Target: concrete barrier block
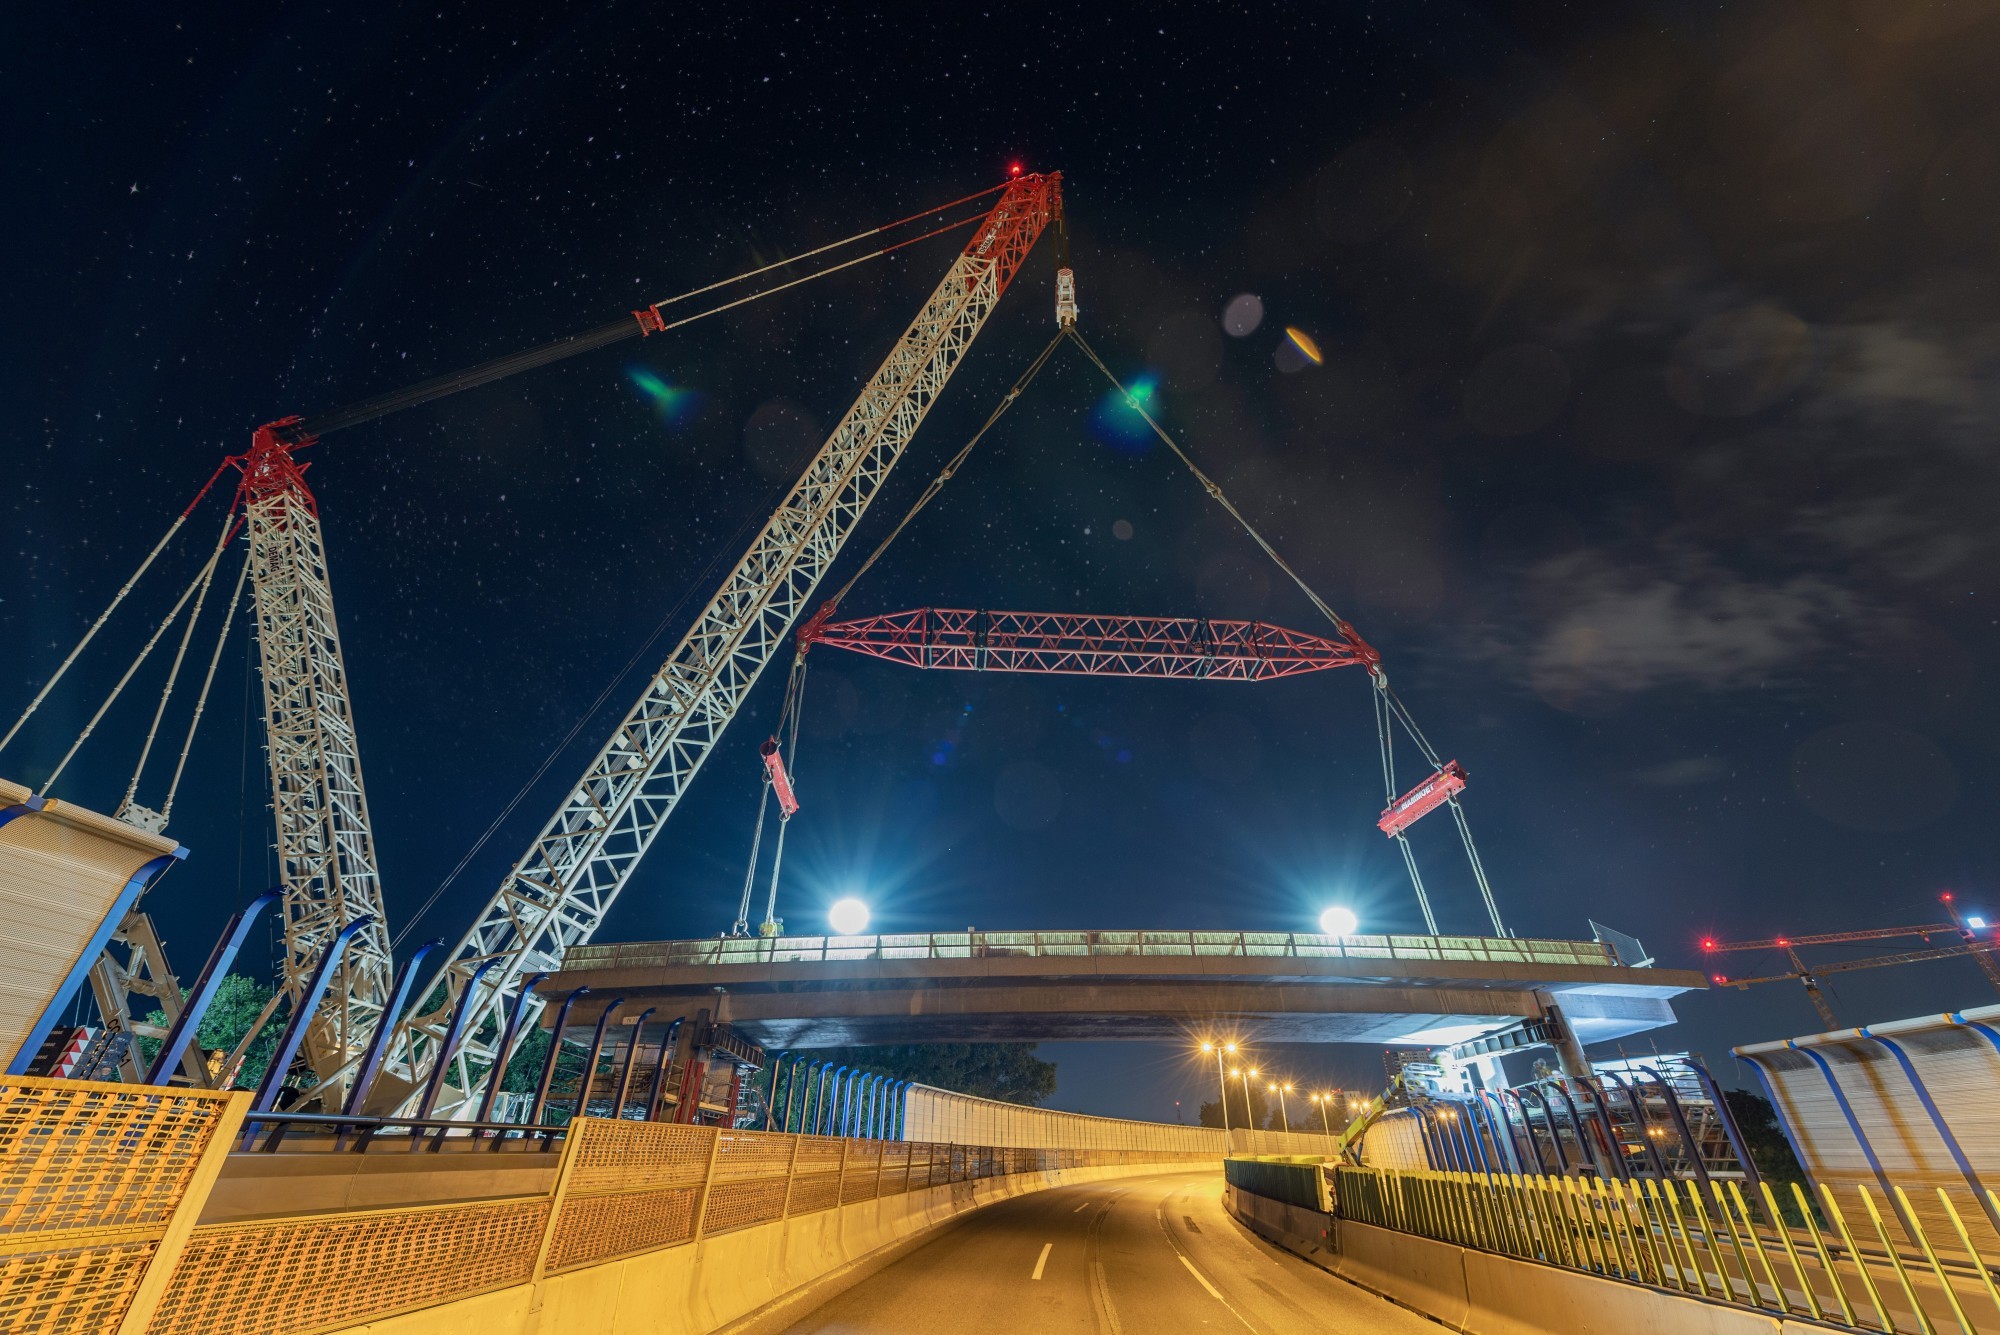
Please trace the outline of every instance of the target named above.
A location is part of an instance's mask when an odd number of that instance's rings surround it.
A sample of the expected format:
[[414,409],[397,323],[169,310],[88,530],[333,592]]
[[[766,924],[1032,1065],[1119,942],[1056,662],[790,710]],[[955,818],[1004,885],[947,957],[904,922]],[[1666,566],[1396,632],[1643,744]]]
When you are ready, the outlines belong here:
[[1464,1329],[1469,1307],[1465,1281],[1464,1250],[1454,1245],[1344,1220],[1339,1231],[1340,1250],[1335,1273],[1458,1329]]
[[1625,1282],[1491,1253],[1465,1250],[1462,1254],[1468,1309],[1462,1327],[1470,1335],[1544,1335],[1550,1331],[1570,1335],[1780,1335],[1782,1322],[1774,1316]]

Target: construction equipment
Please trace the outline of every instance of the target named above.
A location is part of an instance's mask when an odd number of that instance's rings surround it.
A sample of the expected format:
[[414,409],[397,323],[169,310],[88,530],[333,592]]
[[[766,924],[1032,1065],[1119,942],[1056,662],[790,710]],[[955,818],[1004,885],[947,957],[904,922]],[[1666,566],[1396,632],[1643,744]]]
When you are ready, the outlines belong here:
[[451,1056],[454,1069],[436,1111],[443,1116],[475,1101],[482,1081],[503,1057],[492,1038],[524,975],[556,967],[568,946],[588,941],[818,585],[1045,227],[1061,215],[1060,175],[1023,175],[1012,180],[918,314],[794,486],[506,879],[441,970],[418,994],[441,1003],[399,1025],[373,1106],[394,1109],[421,1087],[444,1043],[445,1029],[477,972],[491,963],[463,1015],[466,1039]]
[[[1788,972],[1743,978],[1712,974],[1714,984],[1744,989],[1765,983],[1791,981],[1800,983],[1828,1031],[1840,1027],[1836,1015],[1819,982],[1827,974],[1971,956],[1994,987],[2000,990],[2000,963],[1993,957],[2000,952],[2000,935],[1990,931],[1986,940],[1976,935],[1985,922],[1967,919],[1957,907],[1954,894],[1948,890],[1939,896],[1950,918],[1949,922],[1732,942],[1704,938],[1699,945],[1706,954],[1754,951],[1781,951],[1792,966]],[[1809,966],[1798,952],[1801,947],[1913,938],[1928,942],[1937,937],[1957,938],[1953,945],[1838,961]]]
[[1337,640],[1262,623],[1205,619],[977,611],[927,608],[840,622],[814,622],[800,632],[801,649],[820,643],[916,667],[983,671],[1188,678],[1203,680],[1268,680],[1344,666],[1374,664],[1380,657],[1348,627]]

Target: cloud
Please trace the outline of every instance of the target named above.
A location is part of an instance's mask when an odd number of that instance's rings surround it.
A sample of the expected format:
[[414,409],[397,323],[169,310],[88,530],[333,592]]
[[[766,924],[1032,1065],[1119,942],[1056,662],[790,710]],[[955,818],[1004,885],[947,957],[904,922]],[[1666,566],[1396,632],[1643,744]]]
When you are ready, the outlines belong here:
[[1728,570],[1708,554],[1681,547],[1657,562],[1622,561],[1601,550],[1585,549],[1546,559],[1529,570],[1530,602],[1552,610],[1519,650],[1522,673],[1539,694],[1559,702],[1581,695],[1630,694],[1683,683],[1712,689],[1757,686],[1808,658],[1833,640],[1841,623],[1861,613],[1854,596],[1819,575],[1804,574],[1760,582]]

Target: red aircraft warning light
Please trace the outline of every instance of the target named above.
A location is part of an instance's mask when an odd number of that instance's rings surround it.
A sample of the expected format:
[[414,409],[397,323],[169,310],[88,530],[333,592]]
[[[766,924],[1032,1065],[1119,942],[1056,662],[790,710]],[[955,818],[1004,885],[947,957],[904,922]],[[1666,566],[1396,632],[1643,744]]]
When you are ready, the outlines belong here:
[[1378,821],[1378,827],[1389,837],[1398,837],[1419,819],[1448,802],[1467,787],[1468,773],[1458,761],[1451,760],[1384,809]]
[[760,747],[760,755],[779,803],[783,817],[788,819],[800,809],[800,804],[796,796],[782,757],[777,739],[773,736]]

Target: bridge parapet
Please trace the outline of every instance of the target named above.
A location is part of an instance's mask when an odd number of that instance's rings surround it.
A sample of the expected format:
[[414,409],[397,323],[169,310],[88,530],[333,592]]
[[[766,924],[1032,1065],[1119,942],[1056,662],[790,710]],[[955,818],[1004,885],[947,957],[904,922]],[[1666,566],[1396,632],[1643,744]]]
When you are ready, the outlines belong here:
[[1615,967],[1620,962],[1609,947],[1598,941],[1462,936],[1390,935],[1329,936],[1320,934],[1225,931],[1059,931],[923,933],[850,936],[724,937],[700,940],[589,944],[570,947],[564,955],[563,969],[666,968],[839,961],[1010,958],[1145,957],[1371,960]]

